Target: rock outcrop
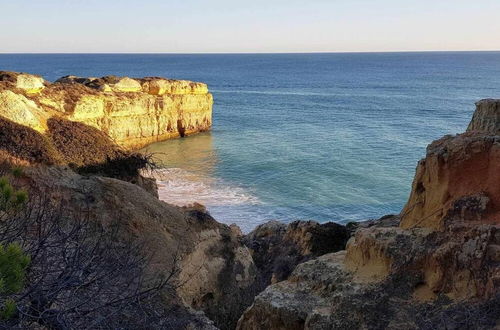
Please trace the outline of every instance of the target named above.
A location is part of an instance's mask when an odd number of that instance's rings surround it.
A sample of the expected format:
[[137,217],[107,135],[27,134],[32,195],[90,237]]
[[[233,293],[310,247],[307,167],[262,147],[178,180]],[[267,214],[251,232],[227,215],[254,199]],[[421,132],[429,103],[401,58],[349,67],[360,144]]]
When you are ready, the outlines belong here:
[[259,271],[261,289],[265,288],[269,284],[278,282],[286,279],[297,265],[310,259],[327,253],[334,252],[345,249],[346,243],[350,236],[346,227],[332,222],[320,224],[314,221],[296,221],[289,224],[285,224],[277,221],[270,221],[259,226],[244,237],[244,242],[251,252],[256,265]]
[[485,100],[477,103],[477,110],[467,132],[456,136],[447,136],[434,142],[428,147],[426,158],[419,162],[408,203],[399,216],[384,218],[379,221],[360,225],[348,243],[345,251],[327,254],[298,265],[287,280],[272,285],[256,297],[252,306],[243,314],[238,323],[238,329],[489,329],[500,326],[500,189],[499,138],[497,129],[500,125],[500,108],[497,101]]
[[500,220],[500,137],[498,127],[500,127],[500,101],[490,100],[483,100],[478,102],[476,111],[466,133],[455,136],[446,136],[430,144],[427,148],[427,154],[425,159],[421,160],[418,164],[409,199],[401,214],[402,218],[401,228],[410,228],[421,227],[439,229],[445,226],[447,221],[455,222],[458,218],[480,224],[498,224]]
[[255,294],[253,285],[258,274],[249,251],[241,242],[237,234],[228,226],[219,223],[201,208],[180,208],[164,203],[137,186],[117,179],[95,176],[82,176],[65,167],[39,167],[26,168],[20,184],[30,188],[30,195],[50,195],[52,199],[60,200],[65,213],[77,216],[83,214],[101,223],[118,225],[136,242],[140,242],[146,254],[154,252],[147,271],[151,276],[173,273],[172,283],[175,289],[173,301],[183,308],[201,310],[221,328],[226,329],[233,327],[246,306],[250,305]]
[[476,110],[470,123],[466,131],[472,131],[479,132],[488,133],[492,135],[498,135],[500,132],[500,99],[485,99],[476,103]]
[[64,77],[51,84],[38,76],[21,73],[0,71],[0,115],[16,123],[30,127],[43,134],[48,130],[47,120],[54,117],[59,117],[72,121],[80,122],[104,132],[117,144],[128,149],[141,147],[154,142],[209,130],[211,126],[213,97],[209,92],[206,84],[181,80],[172,80],[155,77],[137,79],[110,76],[99,78],[82,78],[71,76]]
[[42,91],[46,86],[46,81],[40,76],[23,73],[11,72],[0,71],[0,81],[9,82],[11,86],[24,92],[30,94],[38,93]]

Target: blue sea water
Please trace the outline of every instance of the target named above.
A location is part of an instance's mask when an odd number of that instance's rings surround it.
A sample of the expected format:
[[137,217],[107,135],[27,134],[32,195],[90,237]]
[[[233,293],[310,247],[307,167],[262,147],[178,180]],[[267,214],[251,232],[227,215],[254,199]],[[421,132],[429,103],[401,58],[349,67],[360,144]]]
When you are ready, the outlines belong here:
[[246,231],[269,219],[291,220],[308,219],[343,222],[377,217],[400,211],[408,196],[417,161],[425,155],[426,145],[439,137],[464,131],[474,110],[474,102],[480,99],[500,97],[500,52],[432,52],[424,53],[267,54],[224,55],[220,54],[173,55],[157,54],[49,54],[0,55],[0,70],[13,70],[40,74],[50,81],[69,74],[84,76],[123,75],[135,77],[161,76],[207,82],[215,100],[212,132],[155,144],[149,147],[149,151],[158,152],[166,168],[161,177],[161,197],[173,203],[184,204],[197,201],[207,205],[211,213],[219,220],[240,225]]

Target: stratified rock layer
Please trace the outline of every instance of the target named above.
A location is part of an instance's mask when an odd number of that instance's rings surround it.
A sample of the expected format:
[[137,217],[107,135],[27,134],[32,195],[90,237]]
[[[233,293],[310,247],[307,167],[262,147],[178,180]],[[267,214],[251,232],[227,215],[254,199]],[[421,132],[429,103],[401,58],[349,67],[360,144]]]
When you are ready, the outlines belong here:
[[427,154],[425,159],[421,160],[418,164],[409,199],[401,214],[402,219],[401,228],[427,227],[436,229],[444,228],[446,221],[454,221],[458,218],[465,219],[469,222],[496,224],[500,224],[500,153],[500,122],[500,100],[483,100],[476,103],[477,108],[470,123],[466,133],[455,136],[446,136],[431,143],[427,148]]
[[63,77],[54,83],[49,83],[39,76],[9,72],[0,72],[0,115],[16,123],[30,127],[42,133],[47,130],[47,120],[52,117],[62,117],[68,120],[80,122],[98,129],[105,133],[116,143],[127,148],[139,148],[153,142],[209,130],[211,126],[213,97],[209,92],[206,84],[181,80],[171,80],[154,77],[135,79],[124,77],[81,78],[72,76]]
[[360,225],[344,251],[328,254],[298,265],[287,280],[272,285],[256,297],[252,306],[243,314],[238,323],[238,329],[490,329],[500,325],[500,138],[496,135],[500,122],[500,108],[497,101],[487,100],[477,103],[477,110],[466,134],[447,136],[429,145],[426,158],[419,162],[409,201],[399,216]]

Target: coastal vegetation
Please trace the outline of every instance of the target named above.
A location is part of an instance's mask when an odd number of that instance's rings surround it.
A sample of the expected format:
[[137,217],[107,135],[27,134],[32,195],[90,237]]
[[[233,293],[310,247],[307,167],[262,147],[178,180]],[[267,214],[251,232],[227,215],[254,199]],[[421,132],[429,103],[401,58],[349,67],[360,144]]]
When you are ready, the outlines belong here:
[[[11,180],[18,186],[25,186],[25,176],[17,168],[10,170],[1,177],[0,182],[2,205],[0,227],[0,299],[2,304],[0,325],[4,328],[30,328],[42,326],[51,329],[115,328],[158,327],[175,323],[161,302],[161,295],[172,288],[170,281],[177,270],[175,265],[171,271],[147,277],[144,270],[149,265],[150,257],[139,253],[142,246],[129,240],[118,225],[113,223],[103,224],[91,219],[84,209],[76,213],[68,212],[55,191],[41,191],[28,185],[29,192],[12,187]],[[4,164],[4,170],[10,167]]]

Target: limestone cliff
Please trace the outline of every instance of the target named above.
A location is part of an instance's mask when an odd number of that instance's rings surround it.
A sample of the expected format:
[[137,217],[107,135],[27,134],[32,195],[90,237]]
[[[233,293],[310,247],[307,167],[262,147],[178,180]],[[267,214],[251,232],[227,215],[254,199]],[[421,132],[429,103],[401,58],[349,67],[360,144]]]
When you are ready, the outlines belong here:
[[500,175],[499,141],[500,111],[497,100],[485,100],[477,103],[477,109],[467,132],[456,136],[447,136],[429,145],[426,158],[419,162],[409,200],[400,215],[382,219],[368,225],[361,225],[347,244],[346,251],[327,254],[297,266],[288,279],[270,286],[255,298],[253,305],[243,314],[238,323],[238,329],[489,329],[500,326]]
[[500,138],[500,100],[483,100],[476,103],[477,108],[470,123],[466,133],[455,136],[446,136],[428,145],[426,158],[421,160],[418,164],[409,199],[401,214],[402,218],[401,224],[402,228],[426,227],[433,228],[443,228],[446,221],[451,221],[457,217],[466,218],[470,222],[497,224],[500,222]]
[[[253,298],[253,286],[257,275],[255,266],[249,251],[240,241],[238,234],[228,226],[218,223],[202,208],[180,208],[164,203],[137,186],[120,180],[96,176],[81,176],[66,168],[39,166],[25,169],[19,184],[29,188],[31,196],[50,195],[51,199],[60,200],[66,215],[81,216],[83,211],[91,219],[101,223],[118,225],[125,232],[127,237],[142,244],[145,255],[153,255],[146,272],[151,276],[157,276],[171,272],[174,276],[172,281],[174,292],[165,292],[165,305],[179,304],[180,308],[202,310],[223,329],[228,329],[235,324],[244,306],[248,306]],[[187,329],[207,328],[191,326]]]
[[38,76],[21,73],[1,71],[0,76],[0,115],[16,123],[30,127],[41,133],[45,133],[48,127],[47,122],[51,117],[60,117],[72,121],[80,122],[98,129],[106,134],[117,144],[126,148],[139,148],[153,142],[209,130],[211,126],[213,97],[209,92],[206,84],[181,80],[172,80],[155,77],[137,79],[110,76],[99,78],[83,78],[68,76],[61,78],[54,83],[50,83]]

